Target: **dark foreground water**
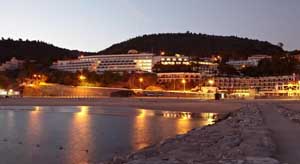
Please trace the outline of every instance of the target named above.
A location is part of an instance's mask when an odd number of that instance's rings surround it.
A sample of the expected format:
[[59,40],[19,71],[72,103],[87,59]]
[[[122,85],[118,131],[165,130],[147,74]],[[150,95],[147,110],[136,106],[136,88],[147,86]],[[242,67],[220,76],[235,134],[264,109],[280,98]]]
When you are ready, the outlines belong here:
[[0,164],[29,164],[33,163],[42,164],[52,164],[61,163],[65,164],[74,163],[96,163],[100,161],[108,159],[116,154],[126,154],[158,142],[169,137],[173,137],[177,134],[185,133],[193,128],[202,126],[212,124],[217,115],[212,113],[192,114],[194,113],[179,112],[157,111],[141,109],[104,107],[94,107],[83,106],[79,107],[0,107]]

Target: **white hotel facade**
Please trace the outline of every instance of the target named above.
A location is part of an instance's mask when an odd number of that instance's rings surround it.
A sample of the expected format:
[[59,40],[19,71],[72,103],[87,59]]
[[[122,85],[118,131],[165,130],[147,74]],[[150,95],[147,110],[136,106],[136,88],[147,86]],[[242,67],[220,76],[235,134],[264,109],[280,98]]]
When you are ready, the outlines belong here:
[[106,71],[119,72],[152,72],[152,66],[154,65],[153,60],[154,54],[150,53],[140,53],[138,54],[122,54],[104,55],[82,56],[78,57],[78,59],[72,60],[58,60],[56,63],[55,61],[51,67],[51,68],[63,71],[71,72],[75,72],[85,70],[94,71],[99,74],[100,74]]
[[294,73],[293,75],[279,76],[256,77],[216,77],[212,80],[214,80],[214,85],[220,89],[218,90],[230,90],[249,89],[256,89],[265,91],[269,91],[274,90],[276,86],[287,85],[293,83],[295,83],[298,79],[298,78]]

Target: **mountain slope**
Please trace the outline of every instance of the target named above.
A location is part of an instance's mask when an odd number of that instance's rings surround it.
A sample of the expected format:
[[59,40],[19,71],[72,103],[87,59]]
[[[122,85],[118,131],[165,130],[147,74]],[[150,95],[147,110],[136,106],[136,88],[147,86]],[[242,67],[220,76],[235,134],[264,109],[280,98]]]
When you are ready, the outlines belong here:
[[225,57],[242,58],[254,54],[261,54],[278,55],[284,52],[280,47],[273,45],[268,42],[266,42],[244,38],[240,38],[232,36],[227,37],[223,36],[217,36],[200,34],[188,33],[174,33],[158,34],[146,35],[134,38],[127,41],[116,44],[102,51],[98,52],[100,54],[108,54],[127,53],[127,51],[131,49],[135,49],[141,52],[150,52],[159,53],[163,51],[170,55],[177,53],[192,56],[197,56],[202,57],[209,56],[213,54],[217,54],[221,55]]
[[17,59],[30,60],[35,60],[40,63],[45,64],[51,64],[53,60],[64,59],[75,58],[81,53],[78,51],[72,51],[67,49],[56,47],[56,46],[39,41],[30,41],[26,40],[26,41],[21,40],[3,39],[1,40],[0,41],[0,61],[3,62],[9,60],[13,57],[16,57]]

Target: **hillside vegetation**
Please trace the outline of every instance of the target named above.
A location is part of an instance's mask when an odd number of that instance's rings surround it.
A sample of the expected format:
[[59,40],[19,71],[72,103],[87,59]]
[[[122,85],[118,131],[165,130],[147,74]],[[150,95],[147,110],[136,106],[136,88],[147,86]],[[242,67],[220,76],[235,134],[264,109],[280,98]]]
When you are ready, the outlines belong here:
[[46,43],[41,41],[30,41],[28,40],[24,41],[20,39],[18,40],[6,39],[2,38],[0,41],[0,61],[1,63],[5,61],[9,60],[13,57],[16,57],[17,59],[30,60],[35,60],[40,63],[48,65],[52,63],[52,61],[60,59],[68,59],[77,57],[80,53],[79,51],[73,51],[66,49],[57,47],[51,44]]
[[233,36],[217,36],[201,34],[197,34],[188,32],[186,33],[177,33],[155,34],[140,36],[114,45],[102,51],[98,52],[100,54],[110,54],[127,53],[127,51],[131,49],[135,49],[141,52],[150,52],[159,53],[163,51],[167,54],[172,55],[177,53],[190,56],[195,56],[204,57],[216,54],[221,55],[224,57],[239,58],[244,58],[250,55],[255,54],[260,54],[279,55],[284,53],[283,49],[280,47],[272,44],[268,42],[255,40],[244,38],[240,38]]

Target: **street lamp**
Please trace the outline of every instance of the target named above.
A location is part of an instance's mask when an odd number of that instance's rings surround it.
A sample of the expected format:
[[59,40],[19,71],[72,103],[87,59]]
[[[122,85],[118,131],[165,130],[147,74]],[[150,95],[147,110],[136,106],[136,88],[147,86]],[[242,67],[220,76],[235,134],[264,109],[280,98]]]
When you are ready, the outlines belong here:
[[185,88],[186,84],[186,80],[184,79],[182,79],[181,83],[183,84],[184,88],[184,93],[186,89]]
[[139,79],[140,87],[141,90],[142,88],[142,84],[144,80],[141,76]]
[[215,82],[213,81],[215,80],[210,79],[209,81],[208,79],[208,84],[212,86],[212,84],[213,86]]
[[83,81],[87,79],[86,78],[84,75],[80,75],[79,78],[79,80]]
[[[82,75],[81,75],[78,77],[82,84],[80,85],[83,86],[84,86],[83,82],[86,80],[86,76]],[[83,97],[85,94],[85,88],[81,88],[83,89]],[[86,95],[87,95],[87,94],[86,93]]]

